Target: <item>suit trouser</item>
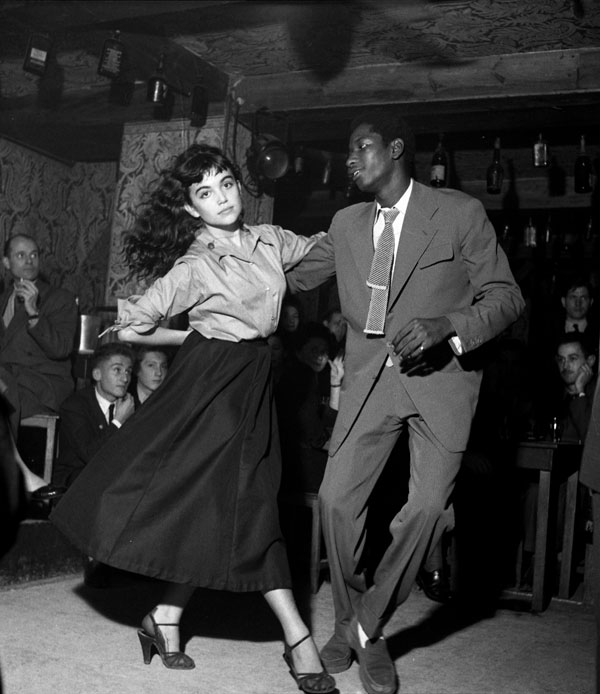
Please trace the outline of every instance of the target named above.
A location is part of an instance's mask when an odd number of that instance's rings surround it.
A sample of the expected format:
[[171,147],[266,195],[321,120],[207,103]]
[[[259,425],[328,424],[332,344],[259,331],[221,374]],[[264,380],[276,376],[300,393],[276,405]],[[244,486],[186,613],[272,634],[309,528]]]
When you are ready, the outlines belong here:
[[592,566],[593,597],[596,625],[596,694],[600,694],[600,492],[592,491],[593,525]]
[[[349,434],[335,454],[329,459],[320,492],[324,534],[330,568],[337,635],[344,638],[346,626],[355,613],[369,638],[378,636],[394,608],[408,597],[423,559],[440,540],[445,530],[453,526],[453,511],[448,502],[462,458],[462,452],[450,452],[443,447],[420,416],[401,382],[396,367],[384,367]],[[410,456],[410,474],[408,500],[390,523],[391,543],[376,568],[371,587],[366,586],[364,574],[358,569],[366,538],[365,524],[369,498],[403,428],[408,426],[408,441]]]

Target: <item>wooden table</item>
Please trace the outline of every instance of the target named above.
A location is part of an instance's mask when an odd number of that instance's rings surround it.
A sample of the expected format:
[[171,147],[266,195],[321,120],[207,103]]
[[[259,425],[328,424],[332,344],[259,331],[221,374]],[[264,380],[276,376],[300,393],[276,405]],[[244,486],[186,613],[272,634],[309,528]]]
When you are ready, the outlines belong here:
[[537,503],[537,522],[533,574],[532,607],[533,611],[541,611],[546,608],[548,558],[554,553],[549,551],[549,540],[553,535],[550,524],[555,520],[555,508],[551,508],[551,501],[556,484],[566,479],[567,483],[561,564],[558,597],[568,598],[570,594],[573,549],[577,500],[578,477],[582,446],[579,442],[558,441],[524,441],[519,443],[516,456],[516,465],[517,469],[537,470],[539,474],[539,487]]

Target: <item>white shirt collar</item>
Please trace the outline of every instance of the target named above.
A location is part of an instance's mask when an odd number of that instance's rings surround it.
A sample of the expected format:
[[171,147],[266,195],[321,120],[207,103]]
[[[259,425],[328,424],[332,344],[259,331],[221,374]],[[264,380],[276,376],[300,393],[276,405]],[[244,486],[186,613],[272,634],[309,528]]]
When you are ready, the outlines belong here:
[[574,320],[567,318],[565,321],[565,332],[573,331],[576,325],[580,332],[584,332],[587,327],[587,319]]
[[[413,180],[411,177],[408,187],[400,198],[392,207],[396,209],[403,215],[405,215],[413,185]],[[390,208],[383,208],[378,201],[377,206],[376,219],[382,209],[392,209]]]
[[114,404],[114,402],[109,401],[100,394],[97,387],[95,385],[94,389],[97,401],[106,419],[108,412],[109,408],[111,404]]

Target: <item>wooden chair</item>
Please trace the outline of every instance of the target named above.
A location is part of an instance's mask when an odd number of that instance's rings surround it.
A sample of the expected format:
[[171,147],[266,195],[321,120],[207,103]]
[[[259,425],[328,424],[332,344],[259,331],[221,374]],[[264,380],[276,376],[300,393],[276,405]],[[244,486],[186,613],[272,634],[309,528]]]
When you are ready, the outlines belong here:
[[57,414],[40,414],[21,419],[20,427],[29,427],[42,428],[46,430],[46,441],[44,459],[43,478],[47,484],[51,483],[53,468],[57,445],[57,431],[60,418]]
[[322,532],[320,510],[318,498],[318,494],[313,492],[286,493],[282,498],[282,502],[295,506],[305,507],[310,509],[312,514],[311,535],[310,562],[309,566],[310,586],[312,594],[318,592],[319,584],[319,578],[321,570],[328,568],[328,563],[326,558],[321,558],[322,538]]

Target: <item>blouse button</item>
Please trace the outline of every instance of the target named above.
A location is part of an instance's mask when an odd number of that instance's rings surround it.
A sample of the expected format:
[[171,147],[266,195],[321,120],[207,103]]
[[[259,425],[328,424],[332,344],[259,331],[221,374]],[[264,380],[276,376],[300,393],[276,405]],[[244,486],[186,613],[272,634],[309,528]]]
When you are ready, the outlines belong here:
[[215,247],[213,242],[209,242],[208,244],[208,248],[211,250],[214,250],[214,246]]

